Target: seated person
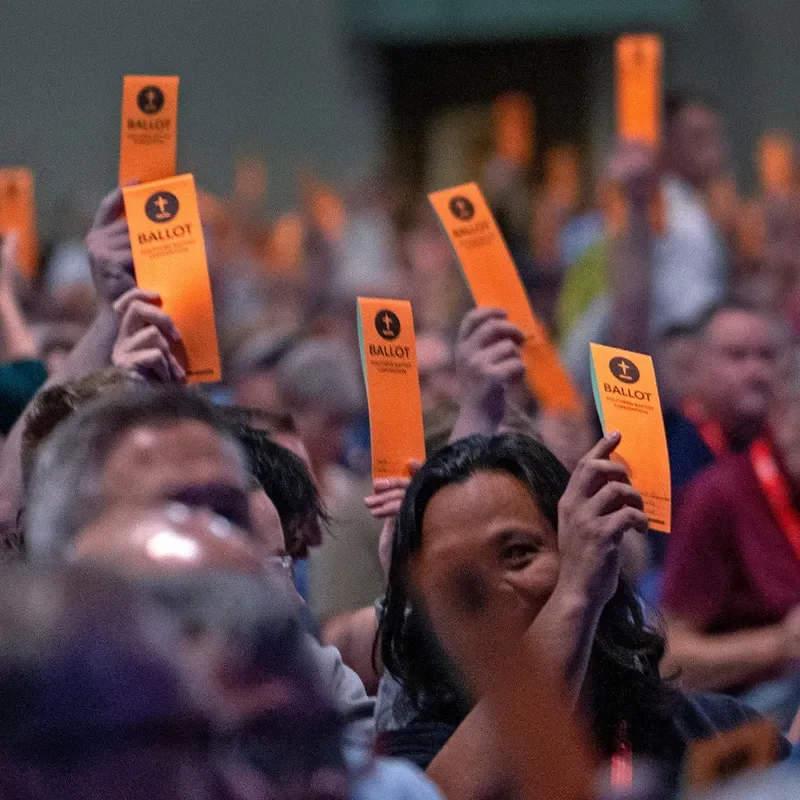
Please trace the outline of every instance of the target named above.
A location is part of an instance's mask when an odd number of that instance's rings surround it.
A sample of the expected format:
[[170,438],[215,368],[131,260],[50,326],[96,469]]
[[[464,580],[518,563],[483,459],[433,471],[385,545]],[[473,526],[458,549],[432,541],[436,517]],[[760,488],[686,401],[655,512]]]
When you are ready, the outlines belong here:
[[[730,698],[684,695],[660,678],[659,667],[665,644],[658,632],[646,626],[641,605],[621,571],[624,538],[644,536],[648,527],[640,494],[630,486],[624,468],[608,459],[621,440],[618,433],[605,437],[582,459],[572,476],[545,447],[523,436],[506,434],[489,438],[478,436],[459,441],[431,457],[412,480],[401,509],[393,547],[385,611],[379,628],[383,668],[399,683],[410,711],[385,738],[386,751],[411,758],[437,780],[437,756],[474,750],[472,743],[485,735],[480,702],[475,706],[467,700],[431,639],[421,606],[409,587],[410,565],[416,554],[424,554],[429,575],[441,570],[442,586],[452,564],[476,563],[492,583],[491,590],[503,599],[508,617],[502,622],[547,655],[563,679],[568,696],[586,707],[594,740],[605,759],[614,756],[623,744],[620,732],[624,729],[634,757],[650,757],[661,765],[669,785],[676,788],[687,743],[758,716]],[[437,611],[447,601],[427,597],[433,628],[438,628]]]
[[690,689],[716,690],[740,694],[764,682],[783,677],[783,681],[741,697],[766,713],[773,714],[786,730],[800,702],[800,683],[789,678],[789,668],[800,655],[800,506],[797,499],[800,482],[800,396],[796,395],[774,409],[770,434],[762,436],[742,452],[727,453],[689,485],[675,520],[667,553],[662,600],[666,615],[669,646],[668,667],[679,672],[681,684]]

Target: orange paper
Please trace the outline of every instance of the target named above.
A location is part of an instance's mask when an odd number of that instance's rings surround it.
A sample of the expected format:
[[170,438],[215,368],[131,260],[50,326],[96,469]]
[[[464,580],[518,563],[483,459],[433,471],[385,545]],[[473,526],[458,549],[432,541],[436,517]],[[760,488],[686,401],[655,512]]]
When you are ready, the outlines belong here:
[[738,727],[709,739],[692,742],[686,757],[685,779],[689,788],[697,790],[706,789],[716,783],[728,780],[746,771],[759,769],[763,770],[779,761],[781,736],[774,723],[766,719],[761,719]]
[[662,110],[662,71],[663,49],[661,38],[656,35],[627,35],[619,38],[616,43],[616,98],[618,135],[624,139],[644,142],[656,147],[660,139]]
[[555,201],[561,207],[572,210],[579,204],[581,192],[581,177],[580,156],[577,146],[570,144],[564,144],[553,147],[545,153],[545,188],[547,192]]
[[429,198],[445,229],[455,250],[477,306],[502,308],[507,312],[509,321],[518,326],[527,337],[522,352],[530,387],[545,410],[583,412],[581,400],[564,368],[543,324],[533,314],[529,301],[503,237],[477,185],[471,183],[430,194]]
[[497,154],[520,167],[527,167],[532,161],[534,145],[534,106],[529,96],[520,92],[512,92],[500,96],[493,102],[492,111],[493,135]]
[[632,484],[642,495],[646,512],[652,529],[669,533],[671,526],[671,489],[669,460],[665,430],[653,363],[650,356],[592,343],[591,350],[593,389],[598,412],[604,432],[620,431],[623,439],[612,457],[625,465]]
[[788,134],[779,132],[771,132],[761,137],[758,144],[758,168],[761,187],[764,192],[770,194],[787,194],[796,184],[796,159],[794,142]]
[[39,257],[33,175],[29,169],[21,168],[0,168],[0,237],[15,230],[19,238],[17,251],[20,270],[27,278],[32,278],[37,271]]
[[161,296],[164,311],[170,315],[182,337],[183,348],[175,351],[175,356],[187,372],[189,383],[220,381],[221,373],[210,281],[193,175],[188,174],[123,189],[126,215],[128,220],[137,284],[142,288],[156,292]]
[[409,460],[424,462],[425,458],[425,445],[413,318],[409,301],[366,298],[358,298],[358,326],[362,360],[368,398],[371,439],[373,479],[391,477],[409,477]]
[[125,76],[123,85],[119,184],[124,186],[132,181],[149,182],[176,175],[178,92],[179,78],[172,76]]

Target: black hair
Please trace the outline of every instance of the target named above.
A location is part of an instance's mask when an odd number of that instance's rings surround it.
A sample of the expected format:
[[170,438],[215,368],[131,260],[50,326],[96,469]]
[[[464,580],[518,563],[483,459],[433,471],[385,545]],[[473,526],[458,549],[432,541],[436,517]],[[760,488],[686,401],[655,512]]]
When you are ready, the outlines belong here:
[[[503,472],[516,478],[528,488],[544,516],[557,531],[559,501],[567,486],[570,474],[544,446],[520,434],[506,434],[493,437],[475,436],[454,443],[431,457],[414,477],[407,492],[398,519],[384,612],[379,632],[383,662],[388,672],[402,684],[419,715],[458,725],[468,711],[464,706],[464,696],[437,644],[433,643],[421,608],[409,589],[409,564],[422,545],[423,519],[428,503],[437,492],[448,485],[462,483],[478,472]],[[613,752],[620,723],[625,723],[641,748],[656,740],[654,728],[657,720],[666,722],[672,691],[659,677],[659,663],[666,647],[662,636],[646,624],[642,605],[622,576],[615,594],[602,613],[591,655],[586,693],[594,733],[600,747],[607,753]]]
[[668,126],[675,122],[684,110],[692,106],[699,106],[721,114],[723,110],[719,101],[712,94],[697,90],[670,90],[665,93],[664,102],[664,123]]
[[304,463],[292,452],[272,440],[267,432],[253,427],[247,421],[252,417],[249,410],[223,406],[218,411],[228,423],[231,432],[237,439],[245,451],[253,480],[267,495],[275,506],[282,525],[287,552],[298,559],[307,556],[308,543],[318,541],[322,534],[322,528],[328,524],[329,518],[316,485]]

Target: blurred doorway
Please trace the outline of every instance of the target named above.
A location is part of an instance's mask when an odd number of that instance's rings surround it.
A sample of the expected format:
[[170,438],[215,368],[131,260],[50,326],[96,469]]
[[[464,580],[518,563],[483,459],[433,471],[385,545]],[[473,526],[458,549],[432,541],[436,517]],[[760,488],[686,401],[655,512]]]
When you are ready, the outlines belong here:
[[590,106],[588,71],[590,67],[592,39],[531,40],[384,46],[383,51],[386,68],[390,117],[390,163],[397,178],[414,190],[428,190],[480,178],[481,168],[492,151],[491,104],[496,97],[510,91],[525,92],[533,101],[535,120],[532,177],[537,183],[542,171],[542,154],[554,145],[572,143],[584,154],[589,137]]

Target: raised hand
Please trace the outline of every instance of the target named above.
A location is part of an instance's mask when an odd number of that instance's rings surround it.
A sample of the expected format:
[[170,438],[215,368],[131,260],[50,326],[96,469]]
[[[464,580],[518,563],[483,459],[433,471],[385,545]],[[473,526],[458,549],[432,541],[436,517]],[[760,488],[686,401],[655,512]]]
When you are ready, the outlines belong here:
[[121,188],[117,188],[103,199],[96,213],[92,227],[87,236],[86,241],[93,283],[102,303],[110,306],[126,292],[136,286],[127,220],[121,216],[124,211],[124,202]]
[[175,381],[184,382],[187,375],[172,352],[172,347],[182,340],[171,318],[159,308],[161,298],[155,293],[135,288],[126,292],[114,303],[113,308],[120,321],[118,334],[112,352],[112,365],[122,369],[137,370],[147,377],[163,382]]
[[506,409],[506,394],[509,387],[524,377],[525,367],[521,357],[521,348],[525,340],[523,332],[508,320],[505,310],[490,308],[476,308],[466,314],[460,328],[456,345],[456,368],[460,383],[460,416],[453,436],[453,440],[474,433],[494,434],[504,418]]
[[643,501],[639,492],[631,486],[624,466],[609,459],[621,440],[620,433],[612,433],[600,440],[579,462],[559,503],[558,535],[561,564],[559,584],[580,596],[588,597],[604,606],[616,591],[621,566],[621,544],[624,532],[632,529],[646,535],[648,528],[648,521],[643,509]]

